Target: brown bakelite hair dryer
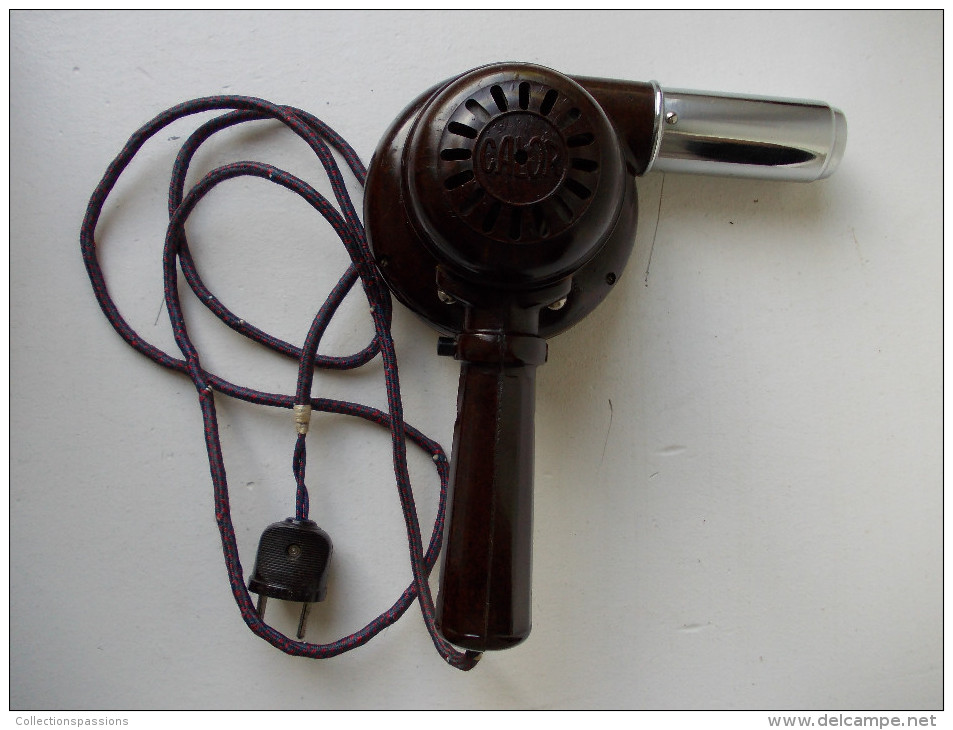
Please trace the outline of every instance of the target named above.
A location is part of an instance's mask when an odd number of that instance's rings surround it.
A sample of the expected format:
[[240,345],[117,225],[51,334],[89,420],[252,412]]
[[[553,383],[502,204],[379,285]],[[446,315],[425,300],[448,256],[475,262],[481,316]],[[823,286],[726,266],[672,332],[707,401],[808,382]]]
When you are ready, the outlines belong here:
[[657,84],[568,76],[537,65],[506,63],[479,67],[428,90],[411,103],[388,130],[373,157],[366,186],[365,223],[377,266],[395,297],[440,333],[437,350],[461,362],[457,414],[451,460],[451,489],[437,608],[438,629],[449,642],[476,652],[514,647],[530,633],[535,369],[547,360],[546,339],[571,327],[593,310],[620,280],[635,239],[637,219],[636,178],[654,170],[808,182],[830,176],[844,153],[847,121],[840,111],[820,102],[740,96],[665,89]]

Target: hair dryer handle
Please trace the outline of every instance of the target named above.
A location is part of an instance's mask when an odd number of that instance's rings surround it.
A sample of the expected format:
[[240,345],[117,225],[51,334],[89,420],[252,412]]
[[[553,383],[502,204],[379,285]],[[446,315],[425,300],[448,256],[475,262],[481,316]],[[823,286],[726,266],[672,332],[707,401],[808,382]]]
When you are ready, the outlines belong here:
[[464,333],[457,337],[457,359],[463,360],[458,395],[458,412],[453,441],[449,514],[444,545],[444,560],[437,603],[437,624],[442,635],[453,644],[477,651],[505,649],[522,642],[531,630],[531,574],[534,444],[535,368],[546,359],[546,341],[535,336],[473,333]]

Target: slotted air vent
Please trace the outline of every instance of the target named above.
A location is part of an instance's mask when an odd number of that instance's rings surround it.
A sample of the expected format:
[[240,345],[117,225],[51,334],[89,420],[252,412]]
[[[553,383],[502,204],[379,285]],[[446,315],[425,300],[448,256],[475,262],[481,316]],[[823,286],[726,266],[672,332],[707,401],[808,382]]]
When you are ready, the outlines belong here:
[[598,186],[601,162],[599,146],[592,128],[576,103],[564,92],[541,83],[515,80],[493,84],[476,91],[453,112],[442,134],[438,159],[438,174],[455,213],[474,230],[500,241],[531,243],[557,236],[585,212]]

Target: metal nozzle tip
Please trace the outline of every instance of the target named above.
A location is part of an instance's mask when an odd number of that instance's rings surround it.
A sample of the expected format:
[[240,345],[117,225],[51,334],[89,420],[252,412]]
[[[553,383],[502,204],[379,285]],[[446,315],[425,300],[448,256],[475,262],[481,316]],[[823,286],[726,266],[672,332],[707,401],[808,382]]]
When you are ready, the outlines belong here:
[[847,141],[847,122],[846,117],[843,112],[839,109],[831,107],[833,122],[833,137],[831,145],[831,150],[826,164],[818,179],[823,179],[829,177],[835,171],[844,155]]

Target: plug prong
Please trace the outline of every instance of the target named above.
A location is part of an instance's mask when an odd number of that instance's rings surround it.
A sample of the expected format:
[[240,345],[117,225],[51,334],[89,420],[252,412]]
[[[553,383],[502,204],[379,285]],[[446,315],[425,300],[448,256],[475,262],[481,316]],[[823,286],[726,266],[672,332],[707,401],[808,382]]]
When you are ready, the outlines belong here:
[[302,604],[302,608],[297,631],[297,637],[299,640],[303,640],[305,636],[307,619],[311,608],[312,603],[306,602]]
[[267,603],[267,596],[260,593],[257,600],[256,606],[256,610],[259,618],[263,619]]

